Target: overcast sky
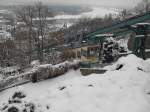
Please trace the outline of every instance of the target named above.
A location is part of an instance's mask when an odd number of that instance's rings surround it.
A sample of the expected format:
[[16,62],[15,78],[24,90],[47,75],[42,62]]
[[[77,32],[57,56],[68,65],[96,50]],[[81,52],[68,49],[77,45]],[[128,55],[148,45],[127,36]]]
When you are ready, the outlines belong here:
[[[39,0],[46,3],[54,3],[58,4],[56,3],[63,4],[81,4],[96,5],[105,6],[120,7],[133,7],[140,1],[142,0]],[[0,4],[5,5],[7,4],[12,5],[16,4],[25,3],[34,2],[38,0],[0,0]]]

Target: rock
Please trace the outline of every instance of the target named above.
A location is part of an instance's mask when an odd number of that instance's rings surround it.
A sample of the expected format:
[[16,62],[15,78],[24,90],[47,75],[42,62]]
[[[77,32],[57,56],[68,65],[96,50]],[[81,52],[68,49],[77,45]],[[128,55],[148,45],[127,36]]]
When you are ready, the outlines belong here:
[[15,92],[13,96],[12,95],[12,99],[18,98],[21,99],[26,97],[26,95],[22,92],[18,91],[20,92]]

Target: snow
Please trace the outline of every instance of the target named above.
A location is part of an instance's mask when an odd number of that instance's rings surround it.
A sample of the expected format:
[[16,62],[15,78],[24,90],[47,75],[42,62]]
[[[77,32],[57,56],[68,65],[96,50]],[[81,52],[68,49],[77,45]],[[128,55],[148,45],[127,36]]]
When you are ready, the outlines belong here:
[[40,64],[39,60],[35,60],[31,62],[31,66],[33,67],[41,65]]
[[96,37],[112,37],[114,35],[112,34],[100,34],[96,35]]
[[150,63],[150,58],[149,58],[145,61],[148,63]]
[[115,71],[116,69],[119,65],[123,65],[123,67],[119,70],[124,71],[137,71],[137,69],[140,69],[146,72],[150,72],[150,63],[147,62],[149,61],[143,61],[143,59],[139,58],[132,54],[131,54],[126,57],[121,57],[117,62],[110,66],[107,66],[104,68],[110,71]]
[[4,30],[0,30],[0,41],[3,41],[7,39],[13,39],[10,33]]
[[11,66],[13,67],[9,67],[1,68],[1,71],[4,73],[12,72],[17,71],[20,69],[18,66]]
[[[106,16],[104,15],[112,14],[113,18],[114,17],[119,14],[119,11],[121,10],[113,8],[99,7],[91,7],[92,9],[92,11],[88,12],[84,12],[80,14],[76,15],[71,15],[67,14],[57,15],[53,17],[48,17],[45,19],[52,21],[50,20],[55,20],[59,23],[57,24],[55,24],[52,28],[52,29],[59,30],[59,29],[64,27],[61,27],[65,24],[64,23],[68,26],[66,27],[69,27],[73,25],[78,19],[83,18],[92,18],[90,19],[97,18],[102,18]],[[39,18],[35,18],[32,20],[39,20]],[[72,22],[69,20],[73,20]]]
[[0,76],[0,82],[3,78],[3,75],[1,73]]
[[[88,12],[85,12],[78,15],[70,15],[66,14],[62,15],[57,15],[54,17],[50,17],[46,19],[48,20],[52,20],[67,19],[78,19],[83,17],[94,18],[98,17],[102,18],[103,17],[107,14],[114,14],[115,15],[119,13],[119,10],[110,8],[100,7],[92,7],[92,11]],[[36,20],[40,20],[37,18],[33,19]]]
[[125,39],[120,39],[117,41],[120,47],[122,47],[127,51],[129,51],[128,46],[128,42],[129,38],[123,38]]
[[99,7],[95,7],[94,6],[93,11],[87,13],[83,13],[82,16],[86,16],[90,18],[103,17],[107,14],[110,14],[114,15],[118,14],[118,11],[115,9],[109,8]]
[[94,7],[93,6],[92,11],[84,13],[82,13],[79,15],[59,15],[54,17],[54,19],[58,20],[59,19],[78,19],[83,17],[94,18],[99,17],[103,17],[107,14],[115,14],[113,15],[118,14],[118,11],[115,9],[110,8],[98,7]]
[[7,10],[2,10],[1,8],[0,13],[3,14],[11,13],[11,11]]
[[[110,66],[107,66],[108,71],[104,74],[92,74],[86,77],[81,75],[79,70],[75,71],[70,71],[64,75],[57,78],[51,79],[44,81],[36,83],[30,83],[10,89],[4,91],[0,93],[0,105],[7,101],[16,91],[20,91],[25,92],[26,96],[23,100],[27,102],[33,102],[38,105],[37,110],[44,112],[50,112],[48,111],[55,112],[92,112],[90,111],[97,112],[149,112],[150,108],[150,69],[150,61],[148,60],[145,61],[139,58],[134,55],[127,55],[129,56],[120,58],[117,62]],[[124,66],[120,69],[116,71],[116,67],[121,64]],[[49,109],[45,108],[49,105]]]
[[146,49],[145,52],[150,52],[150,49]]
[[5,78],[11,77],[17,75],[15,76],[19,75],[19,70],[21,69],[17,66],[12,66],[10,67],[1,68],[0,66],[0,80],[7,79]]

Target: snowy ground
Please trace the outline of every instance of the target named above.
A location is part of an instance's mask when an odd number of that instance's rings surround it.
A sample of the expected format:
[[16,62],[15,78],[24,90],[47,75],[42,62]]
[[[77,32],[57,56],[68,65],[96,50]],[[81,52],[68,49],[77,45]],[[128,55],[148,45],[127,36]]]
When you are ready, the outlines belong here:
[[[17,87],[4,91],[0,93],[0,105],[2,106],[3,103],[7,102],[9,98],[13,95],[15,91],[21,91],[26,94],[26,97],[22,99],[27,102],[32,102],[39,106],[36,107],[36,112],[93,112],[149,112],[150,110],[150,60],[145,61],[133,55],[130,55],[126,57],[120,59],[113,65],[105,68],[109,71],[104,74],[94,74],[85,77],[81,75],[79,71],[71,71],[64,75],[54,79],[51,79],[34,84],[32,83]],[[121,65],[123,65],[119,70],[115,70]]]

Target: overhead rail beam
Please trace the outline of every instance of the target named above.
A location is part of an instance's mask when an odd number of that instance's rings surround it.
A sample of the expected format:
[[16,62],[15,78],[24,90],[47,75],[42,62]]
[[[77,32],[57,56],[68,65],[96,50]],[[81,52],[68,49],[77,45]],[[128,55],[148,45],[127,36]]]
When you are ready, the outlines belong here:
[[104,34],[109,33],[114,31],[112,30],[116,30],[122,28],[126,28],[128,26],[134,25],[134,24],[142,22],[148,20],[150,20],[150,11],[142,15],[135,16],[129,19],[122,21],[121,21],[117,23],[115,23],[111,25],[101,28],[100,28],[95,31],[91,33],[90,33],[83,38],[85,39],[89,39],[94,36],[100,34]]

